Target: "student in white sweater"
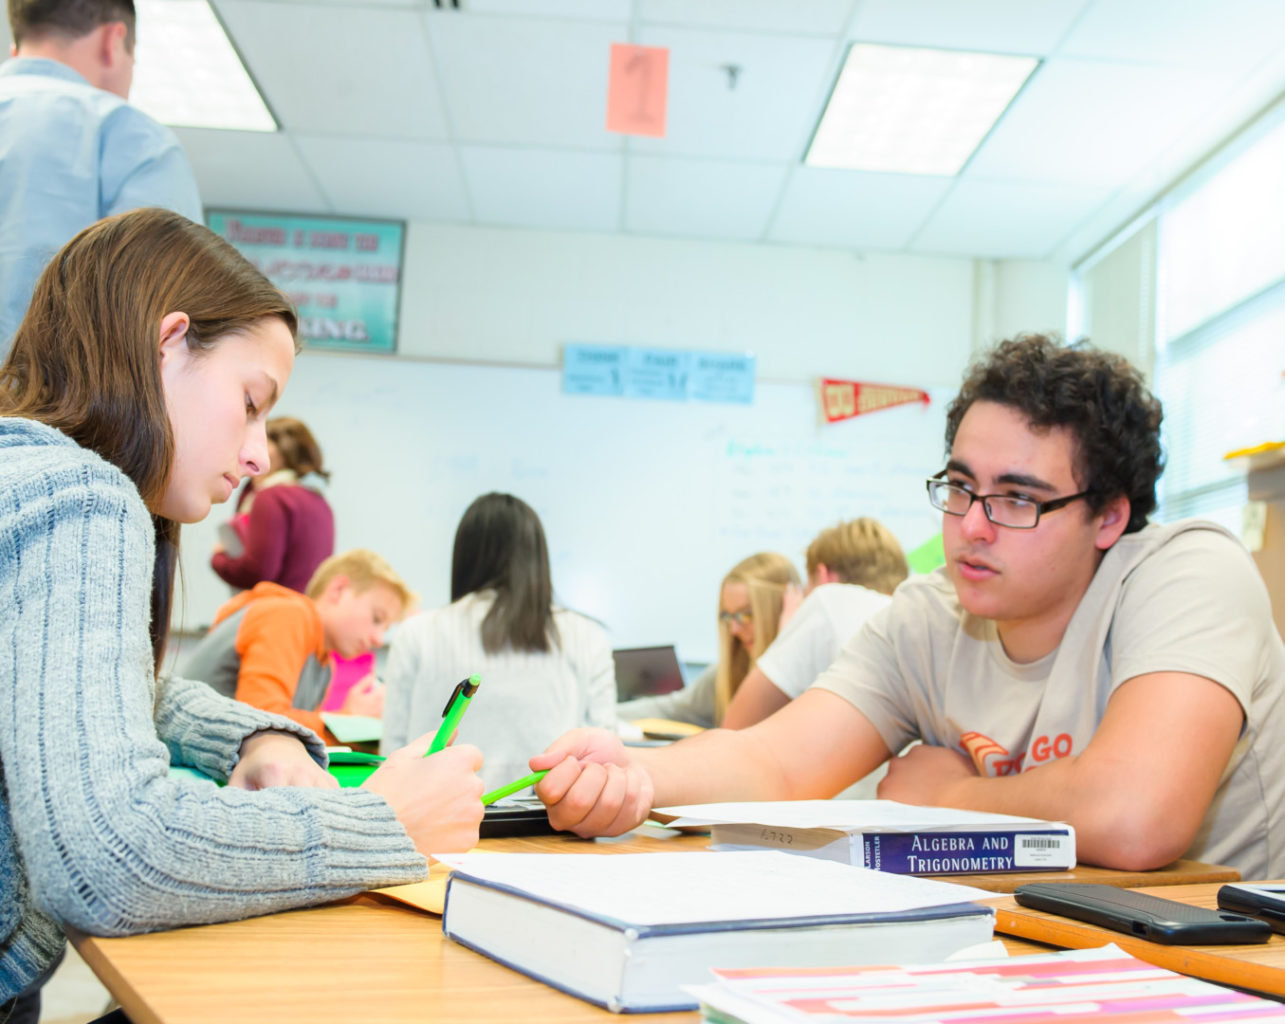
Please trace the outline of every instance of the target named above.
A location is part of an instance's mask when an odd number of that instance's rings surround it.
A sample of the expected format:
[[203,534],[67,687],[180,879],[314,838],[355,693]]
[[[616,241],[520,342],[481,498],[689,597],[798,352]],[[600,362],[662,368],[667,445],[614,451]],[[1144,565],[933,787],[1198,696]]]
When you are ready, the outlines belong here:
[[554,605],[546,539],[539,518],[532,508],[513,495],[493,493],[477,498],[466,511],[457,529],[453,550],[451,604],[404,621],[393,638],[388,659],[382,749],[392,750],[440,724],[444,707],[458,681],[473,674],[480,676],[481,686],[461,724],[456,742],[477,745],[486,757],[480,774],[490,789],[528,774],[527,760],[564,731],[583,725],[613,726],[616,695],[613,658],[605,631],[589,618]]

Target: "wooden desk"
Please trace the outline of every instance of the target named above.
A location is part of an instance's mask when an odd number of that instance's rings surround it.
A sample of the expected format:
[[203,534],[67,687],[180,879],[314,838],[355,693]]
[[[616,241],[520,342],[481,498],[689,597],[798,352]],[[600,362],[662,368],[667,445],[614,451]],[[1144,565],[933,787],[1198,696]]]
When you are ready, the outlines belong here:
[[[72,933],[76,948],[136,1024],[200,1024],[231,1019],[313,1022],[331,1020],[389,1022],[433,1020],[436,1024],[496,1024],[518,1020],[533,1024],[634,1019],[613,1015],[494,963],[443,938],[439,918],[378,895],[365,894],[337,903],[242,921],[111,940]],[[563,835],[483,841],[483,849],[592,855],[706,848],[708,837],[663,835],[645,830],[619,840],[580,841]],[[1018,938],[1004,938],[1005,945],[1015,954],[1047,951],[1047,947]],[[700,1020],[698,1012],[646,1016],[684,1024]],[[1108,881],[1111,873],[1087,868],[1093,881]],[[1206,865],[1193,865],[1196,873],[1212,870]]]
[[[1179,860],[1156,870],[1127,872],[1082,865],[1070,871],[931,876],[941,880],[975,887],[998,893],[1011,893],[1017,886],[1032,882],[1060,881],[1105,884],[1123,888],[1147,885],[1156,886],[1241,881],[1239,872],[1229,867],[1186,860]],[[592,843],[561,835],[483,841],[482,849],[536,852],[648,852],[662,850],[699,850],[708,848],[708,836],[704,834],[664,834],[658,829],[645,828],[629,835],[626,840],[597,840]]]
[[[1267,943],[1242,946],[1174,946],[1155,943],[1101,927],[1018,905],[1012,896],[989,902],[997,909],[996,932],[1064,948],[1090,948],[1113,942],[1136,957],[1158,966],[1221,983],[1285,998],[1285,936],[1274,933]],[[1138,887],[1138,891],[1211,909],[1216,907],[1217,882],[1210,884]]]
[[1082,865],[1070,871],[1052,872],[1032,872],[974,875],[935,876],[943,880],[969,885],[999,893],[1011,893],[1020,885],[1032,882],[1058,881],[1103,884],[1124,888],[1145,886],[1162,887],[1200,883],[1220,883],[1241,881],[1239,872],[1229,867],[1185,860],[1179,860],[1161,868],[1150,871],[1127,872]]

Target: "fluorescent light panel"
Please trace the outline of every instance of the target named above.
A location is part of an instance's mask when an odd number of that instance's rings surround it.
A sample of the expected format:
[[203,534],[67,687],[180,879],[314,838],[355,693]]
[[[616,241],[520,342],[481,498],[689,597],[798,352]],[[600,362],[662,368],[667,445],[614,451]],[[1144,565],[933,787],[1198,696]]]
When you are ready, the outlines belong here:
[[856,43],[852,44],[804,162],[811,166],[883,172],[948,176],[957,174],[1040,62],[1030,57]]
[[130,97],[132,103],[162,123],[192,127],[272,132],[278,127],[207,0],[136,0],[137,19],[136,66]]

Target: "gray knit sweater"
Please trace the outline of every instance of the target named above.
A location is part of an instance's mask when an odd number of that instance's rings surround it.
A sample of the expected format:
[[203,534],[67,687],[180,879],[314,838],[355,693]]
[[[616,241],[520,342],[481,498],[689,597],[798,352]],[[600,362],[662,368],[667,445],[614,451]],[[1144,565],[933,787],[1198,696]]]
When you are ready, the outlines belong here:
[[316,736],[294,723],[218,696],[201,682],[153,679],[148,623],[154,545],[150,518],[133,484],[113,466],[53,429],[27,420],[0,417],[0,850],[0,1003],[38,982],[62,949],[64,924],[98,935],[118,935],[239,918],[344,897],[368,887],[420,880],[427,867],[384,799],[366,791],[281,788],[250,792],[168,777],[171,761],[222,779],[233,769],[242,739],[265,727],[299,734],[320,763],[326,756]]

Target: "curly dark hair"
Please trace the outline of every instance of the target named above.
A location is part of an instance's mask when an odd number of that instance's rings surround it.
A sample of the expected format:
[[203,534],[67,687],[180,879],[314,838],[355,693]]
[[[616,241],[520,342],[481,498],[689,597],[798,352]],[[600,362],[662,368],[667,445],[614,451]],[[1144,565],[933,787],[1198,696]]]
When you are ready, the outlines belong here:
[[1025,334],[1003,342],[973,364],[947,412],[946,447],[948,454],[965,413],[976,401],[990,401],[1018,409],[1034,429],[1061,427],[1070,430],[1076,441],[1076,476],[1081,488],[1090,492],[1085,501],[1095,514],[1121,494],[1129,499],[1132,511],[1125,533],[1141,530],[1156,505],[1155,486],[1165,464],[1160,442],[1161,404],[1147,389],[1139,372],[1125,358],[1095,348],[1083,341],[1067,346],[1051,335]]

